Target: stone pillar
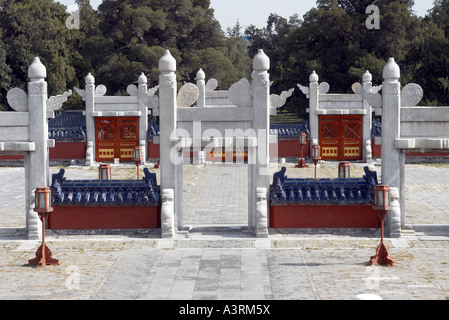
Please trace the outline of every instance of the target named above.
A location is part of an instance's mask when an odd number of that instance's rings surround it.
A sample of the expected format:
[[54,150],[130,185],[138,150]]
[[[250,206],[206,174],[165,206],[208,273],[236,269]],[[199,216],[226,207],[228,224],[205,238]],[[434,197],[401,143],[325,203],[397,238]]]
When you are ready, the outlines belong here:
[[205,107],[206,105],[206,89],[205,74],[203,70],[201,69],[197,72],[196,79],[197,77],[197,82],[196,84],[198,88],[199,92],[199,96],[197,102],[197,107]]
[[[363,152],[363,159],[367,162],[371,162],[372,160],[371,134],[372,128],[372,108],[367,100],[363,99],[363,108],[366,112],[363,118],[363,141],[364,145]],[[363,90],[367,92],[372,92],[372,77],[371,73],[367,70],[363,76],[362,81]]]
[[[258,213],[268,213],[268,205],[266,202],[256,206],[257,199],[255,198],[260,196],[258,190],[265,190],[265,194],[269,188],[269,135],[270,113],[270,81],[268,71],[270,67],[270,60],[261,49],[254,58],[253,63],[252,87],[253,95],[253,106],[254,116],[253,127],[257,136],[257,147],[248,149],[253,149],[251,162],[248,166],[249,170],[248,178],[252,181],[248,183],[249,187],[249,197],[250,204],[248,220],[249,229],[255,230],[259,235],[266,232],[259,228],[257,221],[263,221],[257,217]],[[260,208],[264,205],[266,206],[265,211]]]
[[315,71],[313,71],[309,78],[309,110],[309,126],[311,137],[310,150],[310,154],[312,154],[312,150],[314,143],[316,146],[319,142],[319,121],[317,111],[319,108],[319,78]]
[[27,221],[28,235],[29,239],[40,239],[42,235],[41,226],[41,222],[36,212],[33,211],[35,205],[34,192],[37,187],[45,187],[49,185],[48,136],[47,105],[47,82],[44,80],[47,75],[46,68],[36,56],[33,61],[28,70],[28,76],[31,80],[28,84],[28,106],[30,126],[29,127],[29,134],[30,138],[35,144],[35,151],[30,153],[25,157],[26,173],[28,181],[26,185],[30,188],[28,194],[31,196],[25,200],[29,203],[25,206],[28,210],[27,215]]
[[257,213],[256,234],[257,237],[268,237],[268,213],[267,192],[267,188],[257,188],[256,193],[257,193],[256,198],[257,203],[256,204]]
[[139,120],[139,134],[140,146],[142,147],[143,157],[142,165],[146,165],[147,144],[148,122],[148,108],[144,102],[141,97],[147,97],[147,93],[148,89],[147,84],[147,77],[142,73],[138,79],[138,93],[139,91],[138,98],[139,110],[141,113]]
[[[159,62],[159,68],[161,73],[159,77],[159,94],[160,116],[160,160],[161,190],[173,189],[174,206],[175,228],[182,227],[182,207],[178,200],[182,199],[182,182],[179,186],[177,176],[179,173],[178,166],[180,165],[182,174],[182,161],[178,164],[170,157],[177,156],[178,151],[174,149],[177,143],[170,138],[175,136],[176,125],[177,121],[177,85],[175,72],[176,70],[176,61],[172,56],[168,50],[167,50]],[[162,224],[166,222],[161,221]]]
[[173,189],[162,189],[161,202],[162,202],[161,209],[161,234],[162,238],[173,238],[175,234],[174,223],[175,225],[174,212],[174,202]]
[[94,110],[95,88],[95,79],[90,72],[85,79],[85,104],[86,108],[85,112],[86,122],[86,136],[87,141],[86,162],[85,164],[88,166],[92,166],[96,160],[96,156],[95,135],[95,123],[93,115]]
[[[400,69],[392,57],[390,58],[383,71],[383,75],[384,81],[382,87],[382,155],[381,175],[382,183],[392,188],[400,188],[400,171],[401,155],[400,150],[395,148],[395,139],[400,137],[400,118],[401,96],[401,85],[399,81],[400,75]],[[392,237],[400,235],[400,207],[399,210],[399,218],[395,209],[389,211],[385,220],[386,236]],[[399,205],[399,192],[397,198]]]

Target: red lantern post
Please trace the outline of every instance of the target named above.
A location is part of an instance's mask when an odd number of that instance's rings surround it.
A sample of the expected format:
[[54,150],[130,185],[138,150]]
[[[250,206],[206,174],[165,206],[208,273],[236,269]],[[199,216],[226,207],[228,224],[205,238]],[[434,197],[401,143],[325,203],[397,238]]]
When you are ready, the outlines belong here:
[[375,189],[375,205],[373,208],[378,211],[379,218],[381,221],[381,242],[376,251],[376,255],[370,258],[371,265],[384,265],[393,266],[394,262],[393,258],[388,255],[388,251],[383,242],[384,236],[384,222],[387,212],[387,211],[391,210],[391,192],[389,186],[385,185],[377,185]]
[[318,145],[314,145],[312,149],[312,157],[315,167],[315,180],[317,177],[317,165],[318,163],[321,159],[320,150],[320,146]]
[[298,168],[306,168],[309,166],[305,164],[305,160],[303,154],[304,147],[306,144],[307,143],[306,138],[306,133],[301,133],[299,138],[299,142],[301,146],[301,157],[298,163],[295,167]]
[[37,188],[35,192],[35,210],[38,214],[42,222],[42,244],[36,252],[36,258],[28,260],[28,265],[34,266],[35,265],[43,266],[46,265],[55,265],[59,264],[59,260],[52,258],[52,254],[50,250],[45,243],[45,229],[46,221],[49,215],[53,210],[51,206],[51,192],[50,188],[46,187]]
[[344,162],[340,162],[338,168],[338,177],[341,178],[350,178],[350,163],[346,161]]
[[142,161],[142,147],[139,146],[135,146],[134,148],[133,159],[137,167],[137,178],[139,181],[139,168]]
[[100,164],[99,169],[99,180],[111,180],[111,168],[110,164]]

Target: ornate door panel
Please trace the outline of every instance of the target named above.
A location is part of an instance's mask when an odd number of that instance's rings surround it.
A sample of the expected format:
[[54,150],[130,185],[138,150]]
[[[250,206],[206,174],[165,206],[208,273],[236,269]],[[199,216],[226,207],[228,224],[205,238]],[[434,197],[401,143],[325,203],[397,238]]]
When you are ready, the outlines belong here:
[[319,117],[319,141],[321,149],[321,156],[323,160],[363,160],[363,155],[362,149],[363,143],[363,116],[355,115],[327,115]]
[[319,121],[319,142],[321,149],[321,156],[323,160],[339,160],[340,154],[340,138],[339,134],[340,130],[340,116],[320,116]]
[[101,162],[113,162],[115,158],[119,158],[121,162],[127,162],[132,161],[134,146],[139,146],[138,127],[138,117],[116,117],[104,118],[95,118],[96,138],[96,161]]
[[118,133],[119,131],[118,140],[118,154],[121,162],[122,161],[128,162],[133,160],[133,155],[134,147],[139,145],[138,134],[138,118],[118,118]]
[[115,121],[111,118],[95,118],[96,138],[96,161],[101,162],[113,162],[115,157],[115,146],[116,134]]
[[363,154],[362,149],[363,145],[363,141],[362,137],[363,133],[363,120],[362,116],[354,115],[356,116],[342,116],[341,122],[342,130],[342,137],[341,141],[342,153],[342,160],[363,160]]

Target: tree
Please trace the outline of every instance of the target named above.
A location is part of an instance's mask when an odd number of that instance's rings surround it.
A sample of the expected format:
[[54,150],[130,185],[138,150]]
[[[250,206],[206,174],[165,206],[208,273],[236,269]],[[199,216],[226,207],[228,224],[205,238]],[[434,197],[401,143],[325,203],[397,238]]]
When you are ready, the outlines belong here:
[[25,0],[21,1],[4,0],[0,1],[0,28],[1,32],[0,65],[2,77],[0,81],[0,93],[3,99],[0,104],[7,105],[5,98],[7,90],[16,86],[24,88],[27,77],[27,69],[34,57],[39,56],[42,62],[47,68],[48,91],[50,95],[59,94],[72,85],[75,78],[75,71],[71,63],[71,48],[68,40],[70,36],[69,31],[65,26],[65,21],[68,15],[63,6],[51,0]]

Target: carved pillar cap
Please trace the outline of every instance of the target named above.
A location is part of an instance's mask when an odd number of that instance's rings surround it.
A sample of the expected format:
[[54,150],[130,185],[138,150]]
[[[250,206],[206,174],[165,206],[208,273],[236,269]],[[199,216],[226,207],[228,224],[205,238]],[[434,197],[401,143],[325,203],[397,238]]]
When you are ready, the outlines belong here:
[[368,69],[363,76],[362,81],[365,82],[372,82],[372,75],[369,71]]
[[400,78],[400,69],[396,62],[394,58],[390,58],[383,70],[383,78],[386,79],[392,80],[396,80]]
[[88,74],[85,79],[85,83],[88,84],[94,84],[95,82],[95,80],[91,73],[88,73]]
[[32,81],[37,81],[45,79],[47,75],[47,71],[45,66],[43,65],[38,57],[34,57],[32,64],[29,66],[28,71],[28,76],[31,80]]
[[315,73],[317,72],[313,71],[309,78],[309,82],[313,83],[317,83],[319,80],[319,76]]
[[138,84],[141,85],[147,84],[147,78],[143,72],[142,73],[139,77],[138,80]]
[[266,55],[262,49],[259,49],[258,53],[256,55],[253,60],[253,70],[259,72],[268,71],[270,68],[270,60],[268,56]]
[[176,70],[176,61],[175,59],[168,50],[166,50],[164,55],[159,61],[159,67],[160,71],[166,73],[175,72]]
[[205,72],[200,68],[196,75],[197,80],[205,80]]

